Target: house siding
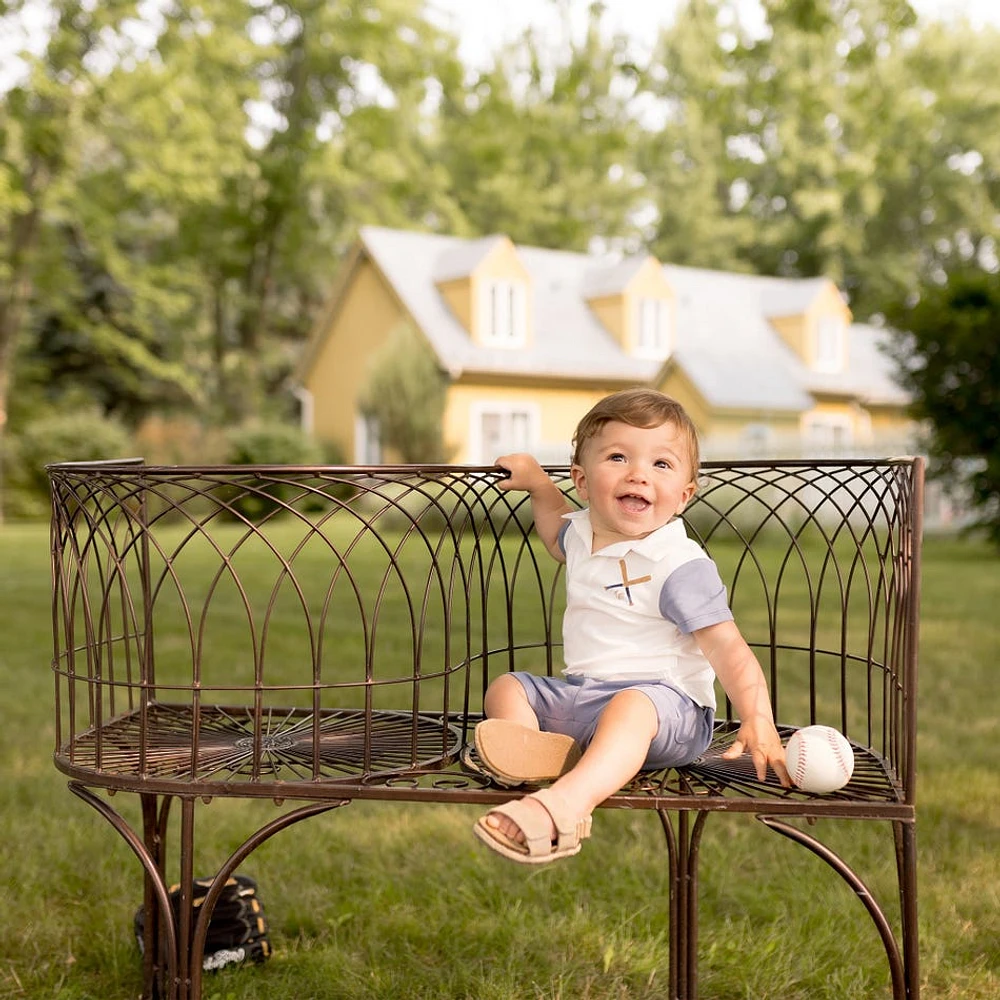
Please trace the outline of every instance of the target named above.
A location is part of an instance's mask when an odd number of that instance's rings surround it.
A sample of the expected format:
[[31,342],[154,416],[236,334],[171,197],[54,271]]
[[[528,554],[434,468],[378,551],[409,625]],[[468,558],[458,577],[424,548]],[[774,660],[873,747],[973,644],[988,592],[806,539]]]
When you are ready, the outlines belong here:
[[354,451],[354,433],[358,397],[367,379],[373,357],[384,345],[391,331],[408,319],[380,274],[370,261],[362,257],[346,287],[327,333],[319,344],[304,384],[313,397],[313,433],[319,439],[336,443],[350,462],[357,461]]
[[446,441],[453,461],[460,464],[490,464],[498,456],[479,453],[477,432],[474,423],[482,409],[491,408],[501,411],[515,409],[529,410],[536,414],[538,436],[531,449],[544,463],[563,464],[570,462],[570,443],[579,418],[600,399],[619,386],[597,387],[586,390],[535,386],[502,386],[470,381],[452,385],[449,392],[444,424]]

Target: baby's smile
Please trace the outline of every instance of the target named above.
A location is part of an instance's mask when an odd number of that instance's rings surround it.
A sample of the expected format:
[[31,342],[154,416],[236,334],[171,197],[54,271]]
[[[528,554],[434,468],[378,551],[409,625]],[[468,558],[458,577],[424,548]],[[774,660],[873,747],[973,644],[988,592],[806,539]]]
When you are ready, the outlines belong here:
[[618,502],[627,512],[637,514],[642,513],[648,509],[651,505],[650,501],[636,494],[629,493],[618,497]]

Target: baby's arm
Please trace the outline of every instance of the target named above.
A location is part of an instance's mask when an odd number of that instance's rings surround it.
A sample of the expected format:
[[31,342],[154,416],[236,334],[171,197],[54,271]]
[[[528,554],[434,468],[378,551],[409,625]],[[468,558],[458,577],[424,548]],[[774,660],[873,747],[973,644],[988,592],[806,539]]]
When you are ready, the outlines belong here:
[[790,787],[791,783],[785,764],[784,751],[774,723],[765,677],[759,663],[734,622],[726,621],[694,631],[693,635],[712,666],[739,717],[741,725],[734,744],[722,755],[726,759],[734,759],[746,751],[750,751],[759,780],[764,780],[769,764],[784,786]]
[[558,543],[558,536],[563,524],[562,516],[573,509],[560,490],[532,456],[524,453],[517,453],[499,457],[494,464],[510,472],[510,477],[499,481],[497,485],[500,490],[524,490],[530,494],[532,513],[536,530],[548,551],[560,562],[565,562],[565,557]]

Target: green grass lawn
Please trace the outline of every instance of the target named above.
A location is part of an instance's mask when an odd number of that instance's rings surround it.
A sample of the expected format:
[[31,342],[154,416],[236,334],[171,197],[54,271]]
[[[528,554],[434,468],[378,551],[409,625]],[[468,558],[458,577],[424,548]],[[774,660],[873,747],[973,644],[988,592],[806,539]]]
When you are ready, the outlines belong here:
[[[477,811],[469,807],[356,803],[284,831],[257,851],[241,869],[258,879],[277,954],[267,965],[210,975],[205,983],[205,1000],[309,1000],[313,998],[472,998],[479,999],[665,997],[667,977],[667,865],[659,824],[653,813],[599,812],[593,838],[578,859],[538,871],[527,871],[487,854],[469,832]],[[10,927],[0,938],[0,997],[76,1000],[138,997],[141,964],[130,927],[142,893],[141,869],[126,846],[101,818],[71,794],[50,760],[54,742],[47,529],[41,525],[0,529],[0,669],[4,681],[0,796],[1,906]],[[995,766],[996,662],[1000,646],[1000,558],[968,543],[931,539],[925,546],[921,665],[919,815],[921,960],[924,1000],[992,1000],[1000,994],[1000,777]],[[823,998],[831,1000],[888,996],[888,972],[876,932],[853,894],[817,859],[746,817],[712,816],[701,849],[700,993],[709,1000]],[[885,823],[818,823],[814,831],[855,866],[894,916],[891,836]],[[196,874],[210,874],[246,836],[274,814],[273,804],[217,801],[198,809]],[[134,821],[138,813],[130,796],[119,795],[112,804]]]

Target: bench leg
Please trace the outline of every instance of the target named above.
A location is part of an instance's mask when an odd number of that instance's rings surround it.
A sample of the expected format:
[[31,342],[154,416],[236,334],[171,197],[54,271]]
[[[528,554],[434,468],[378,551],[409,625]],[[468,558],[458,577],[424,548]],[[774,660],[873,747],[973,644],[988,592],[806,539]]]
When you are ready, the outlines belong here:
[[157,884],[165,885],[167,826],[172,796],[164,796],[161,802],[155,794],[140,794],[143,820],[144,842],[151,861],[158,874],[154,880],[147,866],[144,873],[143,926],[143,997],[154,998],[168,995],[169,987],[176,977],[176,969],[164,967],[164,955],[160,948],[161,934],[161,915],[158,899]]
[[212,884],[200,907],[191,945],[191,989],[189,1000],[201,1000],[202,963],[205,943],[212,912],[227,880],[253,851],[276,833],[304,819],[348,804],[350,800],[334,800],[312,803],[299,807],[277,817],[250,836],[225,862],[214,877]]
[[902,929],[903,959],[905,970],[905,995],[908,1000],[919,1000],[920,989],[917,908],[917,863],[915,822],[896,822],[893,826],[896,849]]
[[[159,864],[162,859],[162,844],[157,845],[150,833],[150,816],[156,814],[155,796],[150,796],[143,803],[144,824],[149,845],[135,833],[121,815],[80,782],[70,781],[69,789],[101,814],[123,838],[144,867],[146,877],[144,894],[152,903],[145,910],[147,928],[151,923],[158,929],[159,945],[147,931],[145,935],[146,951],[144,958],[144,970],[149,976],[145,983],[144,998],[156,998],[160,996],[160,982],[168,991],[164,996],[174,997],[173,987],[177,984],[177,967],[176,960],[178,945],[168,890]],[[161,963],[164,955],[166,963],[165,975]]]
[[196,913],[192,905],[194,874],[194,798],[182,797],[181,836],[179,850],[180,876],[180,898],[177,916],[171,904],[165,870],[166,850],[165,835],[171,796],[164,796],[161,804],[155,795],[141,795],[144,837],[140,837],[118,812],[80,782],[70,781],[69,789],[104,817],[126,842],[144,868],[144,983],[143,1000],[201,1000],[202,962],[211,915],[227,880],[254,850],[276,833],[306,818],[347,804],[351,800],[333,800],[310,803],[282,814],[256,831],[230,856],[219,870]]
[[[904,965],[897,941],[888,920],[867,886],[839,856],[819,841],[796,827],[770,816],[758,815],[758,819],[767,827],[804,846],[830,866],[853,890],[865,907],[881,938],[889,964],[894,1000],[916,1000],[916,994],[911,994],[907,986],[907,977],[904,973]],[[907,894],[914,897],[912,903],[914,909],[911,934],[915,937],[915,878],[912,884],[914,892]],[[908,854],[911,863],[915,863],[915,850]],[[907,919],[904,914],[904,940],[907,935],[906,925]],[[909,841],[913,847],[912,836]],[[915,947],[915,940],[910,946]]]
[[672,1000],[697,1000],[698,896],[698,858],[703,829],[708,813],[699,810],[692,824],[690,811],[682,810],[677,813],[676,828],[668,810],[657,810],[668,846],[670,887],[669,971],[669,995]]

